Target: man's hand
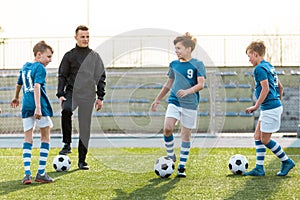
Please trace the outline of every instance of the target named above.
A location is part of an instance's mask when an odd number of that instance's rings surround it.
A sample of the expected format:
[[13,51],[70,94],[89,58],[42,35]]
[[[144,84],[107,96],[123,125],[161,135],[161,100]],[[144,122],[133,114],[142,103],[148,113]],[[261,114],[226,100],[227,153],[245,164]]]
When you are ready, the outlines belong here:
[[98,111],[101,110],[103,105],[103,101],[101,99],[97,99],[95,104],[95,108],[97,112]]
[[60,108],[61,107],[62,109],[62,102],[68,100],[63,96],[59,97]]

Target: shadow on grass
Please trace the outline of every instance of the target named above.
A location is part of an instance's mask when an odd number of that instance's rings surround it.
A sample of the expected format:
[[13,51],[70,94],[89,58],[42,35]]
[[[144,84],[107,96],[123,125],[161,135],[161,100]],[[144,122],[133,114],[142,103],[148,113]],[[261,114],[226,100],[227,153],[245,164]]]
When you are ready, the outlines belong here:
[[[32,183],[28,185],[24,185],[21,183],[21,179],[16,180],[12,180],[4,182],[0,182],[0,196],[9,194],[9,193],[25,189],[29,187],[34,187],[42,185],[46,183],[39,183],[34,181],[35,175],[33,175],[33,179]],[[55,184],[56,181],[59,181],[59,177],[72,173],[77,171],[79,169],[75,169],[67,172],[54,172],[56,171],[51,172],[47,172],[48,175],[54,179],[54,183],[48,183],[51,184]],[[22,178],[21,176],[20,178]]]
[[46,173],[56,181],[59,180],[59,177],[73,173],[77,171],[79,171],[78,167],[77,169],[70,170],[67,172],[58,172],[52,171],[53,172],[48,172]]
[[[241,185],[240,189],[236,190],[236,192],[229,197],[223,199],[227,200],[245,199],[271,199],[273,195],[277,192],[278,188],[280,188],[283,180],[291,178],[289,177],[291,176],[286,176],[282,177],[276,176],[277,171],[271,170],[276,166],[280,166],[280,162],[280,161],[276,156],[272,154],[271,156],[274,156],[273,160],[267,165],[265,165],[266,175],[261,177],[249,176],[243,176],[229,175],[226,177],[233,178],[244,178],[248,179],[245,183],[244,185]],[[280,167],[278,167],[278,172],[280,169]]]
[[166,199],[168,192],[174,188],[175,188],[176,183],[180,182],[180,178],[171,178],[173,179],[167,178],[157,178],[149,180],[149,184],[148,184],[143,187],[133,191],[131,193],[127,193],[125,192],[120,189],[116,189],[115,191],[117,195],[117,197],[113,199],[115,200],[134,199]]

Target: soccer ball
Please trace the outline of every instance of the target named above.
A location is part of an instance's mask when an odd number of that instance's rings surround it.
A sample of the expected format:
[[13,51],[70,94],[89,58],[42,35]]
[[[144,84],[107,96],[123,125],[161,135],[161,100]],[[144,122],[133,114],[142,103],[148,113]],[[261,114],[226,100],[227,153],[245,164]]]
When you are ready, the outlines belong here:
[[175,165],[172,159],[168,157],[163,156],[159,158],[158,158],[155,163],[154,166],[154,170],[157,175],[163,178],[168,178],[174,171]]
[[57,155],[53,160],[53,165],[54,169],[58,172],[67,171],[69,170],[71,166],[71,162],[69,157],[66,155]]
[[245,156],[244,156],[240,154],[235,154],[237,155],[233,155],[229,160],[228,165],[230,171],[234,174],[242,175],[248,168],[248,161]]

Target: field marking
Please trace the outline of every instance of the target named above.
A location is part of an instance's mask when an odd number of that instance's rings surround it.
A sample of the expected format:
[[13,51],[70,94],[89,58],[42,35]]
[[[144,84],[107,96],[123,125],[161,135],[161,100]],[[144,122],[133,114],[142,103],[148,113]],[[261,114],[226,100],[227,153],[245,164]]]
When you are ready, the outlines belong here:
[[[89,156],[92,158],[106,158],[123,157],[129,158],[132,157],[140,157],[151,156],[155,156],[160,155],[159,153],[157,154],[132,154],[128,155],[126,154],[112,155],[106,156],[108,155],[93,155]],[[193,154],[188,156],[190,157],[188,158],[195,157],[217,157],[232,156],[232,154],[220,155],[216,155],[198,154]],[[21,155],[19,156],[0,156],[0,160],[2,158],[23,158],[23,156]],[[289,157],[300,157],[300,154],[288,154]],[[252,155],[244,154],[245,156],[250,157],[256,157],[256,155],[254,154]],[[71,158],[76,158],[79,156],[68,156]],[[266,157],[272,157],[275,155],[266,155]],[[39,158],[39,156],[33,156],[30,158]],[[53,158],[56,156],[50,156],[47,158]]]

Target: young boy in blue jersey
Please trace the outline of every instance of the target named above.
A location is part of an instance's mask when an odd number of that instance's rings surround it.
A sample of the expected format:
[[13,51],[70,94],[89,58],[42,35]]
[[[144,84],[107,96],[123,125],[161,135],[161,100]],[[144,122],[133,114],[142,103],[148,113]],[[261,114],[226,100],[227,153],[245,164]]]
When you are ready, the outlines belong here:
[[30,166],[31,166],[31,162],[33,139],[33,129],[35,125],[39,126],[41,135],[40,154],[38,170],[35,180],[37,182],[48,183],[53,182],[53,179],[46,174],[45,169],[49,151],[50,149],[50,129],[53,125],[51,118],[53,114],[52,108],[45,89],[46,81],[46,71],[45,67],[51,62],[53,52],[52,48],[43,41],[41,41],[33,47],[34,58],[33,62],[27,62],[22,68],[17,82],[15,96],[11,103],[11,107],[15,108],[20,105],[19,96],[21,89],[23,90],[22,109],[22,116],[24,132],[25,136],[23,146],[23,162],[25,170],[25,174],[21,184],[32,184],[32,176]]
[[174,141],[173,132],[176,122],[180,120],[181,124],[181,140],[180,159],[177,176],[180,177],[186,177],[185,167],[191,147],[190,138],[192,129],[196,128],[197,120],[197,110],[199,102],[199,91],[204,88],[204,80],[206,77],[206,71],[203,62],[191,57],[196,44],[196,38],[193,38],[188,32],[185,35],[176,37],[174,41],[175,49],[178,59],[171,62],[169,66],[168,78],[164,86],[152,104],[152,111],[156,111],[158,105],[165,95],[171,90],[168,100],[168,107],[165,115],[164,130],[164,140],[168,158],[169,156],[175,163],[176,159],[174,151]]
[[250,113],[260,108],[260,115],[254,135],[256,151],[256,167],[250,171],[245,173],[246,176],[265,176],[264,161],[266,153],[266,148],[270,149],[281,161],[281,170],[277,174],[277,176],[286,176],[295,165],[294,161],[286,155],[280,144],[271,138],[272,134],[280,129],[281,115],[283,110],[281,102],[283,94],[283,87],[278,77],[274,67],[268,62],[264,60],[266,48],[262,41],[254,41],[246,49],[246,53],[248,56],[250,61],[254,67],[255,93],[257,100],[254,106],[247,108],[245,112]]

